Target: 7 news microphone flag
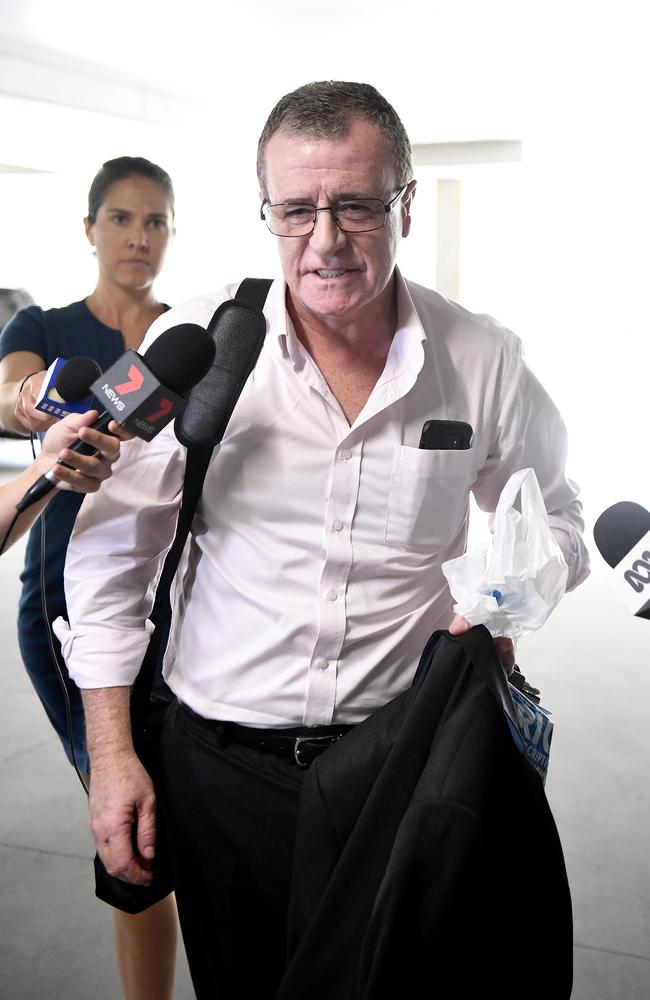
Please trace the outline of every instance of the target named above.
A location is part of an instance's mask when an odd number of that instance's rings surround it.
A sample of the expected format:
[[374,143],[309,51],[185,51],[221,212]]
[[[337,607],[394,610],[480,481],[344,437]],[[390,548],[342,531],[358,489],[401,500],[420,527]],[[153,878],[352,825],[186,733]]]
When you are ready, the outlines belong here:
[[[126,431],[148,441],[163,429],[185,405],[184,394],[203,377],[214,359],[215,348],[212,338],[197,324],[181,324],[162,333],[151,345],[143,358],[135,351],[129,350],[89,387],[94,395],[105,403],[106,409],[91,426],[104,433],[113,419]],[[17,511],[22,512],[57,486],[56,465],[34,484],[16,506]],[[81,454],[94,454],[97,450],[78,438],[68,449]]]

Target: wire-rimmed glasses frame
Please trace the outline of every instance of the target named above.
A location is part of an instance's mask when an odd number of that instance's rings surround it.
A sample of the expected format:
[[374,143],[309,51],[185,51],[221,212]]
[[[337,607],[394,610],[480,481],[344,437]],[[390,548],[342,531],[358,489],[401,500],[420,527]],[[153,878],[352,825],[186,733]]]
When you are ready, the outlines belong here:
[[[388,215],[403,196],[410,182],[406,182],[388,203],[378,198],[347,198],[338,200],[330,206],[317,207],[307,202],[284,202],[270,204],[266,198],[260,207],[260,216],[271,233],[282,238],[303,237],[309,236],[314,232],[319,212],[329,212],[338,229],[347,233],[362,233],[376,231],[384,226]],[[281,228],[280,219],[273,222],[269,217],[270,210],[286,208],[288,212],[296,213],[292,221],[288,214],[285,219],[287,226],[298,226],[303,222],[300,232],[280,232],[276,230]],[[367,225],[368,220],[374,215],[379,219],[378,224]],[[345,212],[353,212],[352,216],[341,221],[340,216]],[[301,219],[297,214],[308,209],[309,213],[306,218]],[[367,210],[364,216],[363,208]]]

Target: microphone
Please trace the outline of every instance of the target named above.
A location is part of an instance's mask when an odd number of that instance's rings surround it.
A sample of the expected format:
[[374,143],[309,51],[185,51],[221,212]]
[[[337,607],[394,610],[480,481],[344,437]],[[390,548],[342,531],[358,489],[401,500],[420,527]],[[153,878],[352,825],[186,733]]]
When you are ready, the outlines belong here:
[[175,431],[178,440],[187,447],[214,448],[221,441],[235,406],[246,382],[255,365],[263,344],[266,332],[266,321],[261,311],[238,298],[222,303],[210,321],[207,331],[215,345],[214,361],[208,371],[191,391],[186,408],[176,420]]
[[[162,333],[149,348],[143,357],[130,349],[88,388],[100,399],[105,396],[109,407],[89,426],[104,433],[112,419],[127,431],[146,440],[150,440],[179,413],[185,404],[184,396],[202,377],[213,362],[215,348],[212,340],[203,328],[195,324],[181,324]],[[16,507],[17,512],[23,511],[46,495],[58,482],[55,465],[29,489]],[[81,454],[94,454],[98,450],[78,438],[68,449]]]
[[601,514],[594,525],[593,533],[597,548],[605,560],[614,569],[608,578],[609,584],[630,611],[638,617],[650,618],[650,512],[637,503],[625,501],[613,505]]
[[94,359],[81,356],[69,360],[59,357],[54,360],[47,371],[35,403],[35,409],[60,419],[71,413],[84,413],[93,406],[90,390],[91,383],[101,375],[101,368]]
[[[149,441],[184,408],[186,392],[201,379],[212,363],[214,356],[214,344],[203,328],[187,322],[166,330],[151,344],[143,358],[135,351],[129,350],[90,386],[91,391],[107,408],[92,426],[103,432],[113,418],[126,431]],[[84,443],[80,441],[72,446],[72,450],[83,452]]]

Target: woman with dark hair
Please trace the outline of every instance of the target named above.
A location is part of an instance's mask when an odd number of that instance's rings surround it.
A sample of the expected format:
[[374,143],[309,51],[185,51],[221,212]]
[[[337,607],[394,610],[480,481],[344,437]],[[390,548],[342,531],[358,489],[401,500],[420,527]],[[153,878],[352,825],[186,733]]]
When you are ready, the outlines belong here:
[[[85,230],[96,257],[99,272],[96,287],[88,297],[63,308],[45,310],[31,305],[17,313],[0,334],[0,426],[19,433],[44,431],[55,421],[34,407],[46,370],[56,357],[90,356],[105,370],[128,348],[138,349],[151,323],[168,308],[155,297],[153,284],[162,267],[173,232],[174,197],[171,179],[160,167],[141,157],[121,157],[105,162],[91,184]],[[51,633],[50,623],[60,615],[66,617],[63,574],[67,545],[82,497],[71,492],[60,492],[48,506],[46,514],[33,527],[28,540],[18,621],[19,644],[25,666],[41,702],[69,757],[83,775],[89,775],[82,705],[79,691],[68,676],[56,638]],[[174,899],[170,897],[136,917],[113,910],[118,962],[126,998],[135,1000],[171,998],[175,963],[176,919]],[[56,666],[49,648],[52,640],[61,670]],[[69,722],[63,683],[69,700]]]

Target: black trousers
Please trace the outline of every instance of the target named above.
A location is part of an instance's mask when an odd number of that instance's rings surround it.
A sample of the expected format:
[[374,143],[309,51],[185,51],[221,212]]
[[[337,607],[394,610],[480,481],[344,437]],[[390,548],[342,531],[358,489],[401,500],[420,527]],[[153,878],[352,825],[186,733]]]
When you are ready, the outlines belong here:
[[298,799],[305,771],[290,760],[228,742],[221,725],[207,723],[183,707],[173,705],[166,720],[161,741],[162,777],[158,792],[175,867],[176,891],[181,927],[197,1000],[270,1000],[275,996],[284,970],[286,955],[286,927]]

